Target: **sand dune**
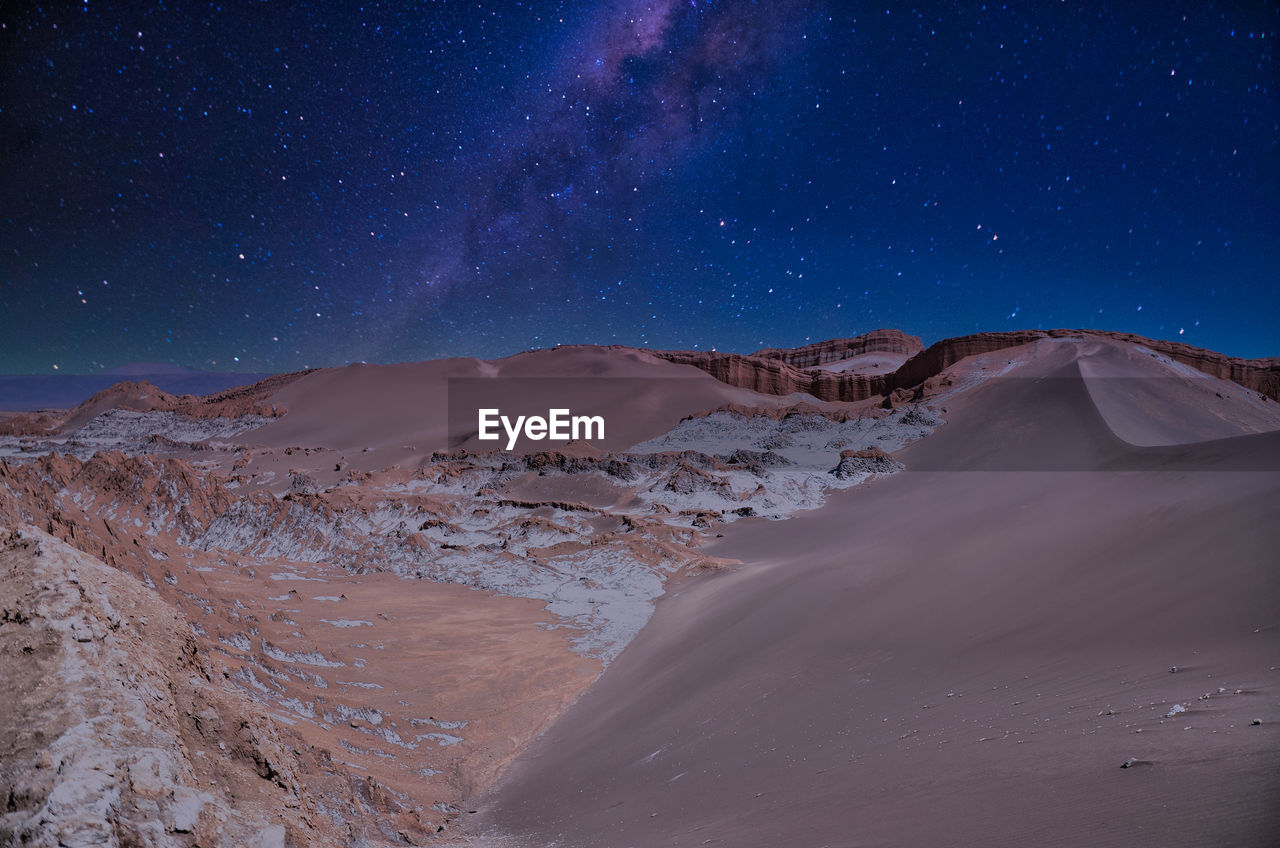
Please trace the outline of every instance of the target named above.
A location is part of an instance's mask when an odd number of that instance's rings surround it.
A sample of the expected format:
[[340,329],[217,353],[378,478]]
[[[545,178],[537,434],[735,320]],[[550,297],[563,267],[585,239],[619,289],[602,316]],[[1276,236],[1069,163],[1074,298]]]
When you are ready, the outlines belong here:
[[318,371],[301,378],[271,397],[291,412],[281,420],[241,438],[242,443],[272,446],[315,445],[343,454],[355,468],[381,468],[436,451],[485,447],[473,439],[451,444],[447,400],[450,380],[461,380],[473,388],[490,380],[503,392],[492,397],[504,408],[545,410],[555,402],[583,412],[605,411],[611,426],[599,448],[619,450],[665,431],[686,415],[736,401],[757,406],[783,403],[776,399],[726,385],[689,366],[677,365],[636,350],[572,346],[526,353],[487,363],[469,358],[385,366],[359,365]]
[[[1188,469],[1185,452],[1135,449],[1109,428],[1080,369],[1093,355],[1114,366],[1110,352],[1068,342],[1043,342],[1024,351],[1000,353],[1010,370],[946,401],[949,424],[896,455],[908,472],[834,496],[825,508],[779,524],[748,522],[731,527],[713,552],[744,560],[740,571],[683,587],[592,689],[525,755],[483,807],[480,829],[512,836],[516,845],[611,846],[708,845],[1260,845],[1280,836],[1280,694],[1274,665],[1279,646],[1276,502],[1280,504],[1280,474]],[[1151,439],[1189,438],[1201,425],[1169,433],[1188,396],[1176,394],[1126,422],[1130,434],[1147,420]],[[1218,440],[1219,453],[1274,469],[1270,436]]]
[[1225,379],[1203,373],[1144,347],[1110,343],[1078,363],[1091,399],[1111,430],[1128,443],[1143,446],[1186,444],[1280,429],[1280,405]]

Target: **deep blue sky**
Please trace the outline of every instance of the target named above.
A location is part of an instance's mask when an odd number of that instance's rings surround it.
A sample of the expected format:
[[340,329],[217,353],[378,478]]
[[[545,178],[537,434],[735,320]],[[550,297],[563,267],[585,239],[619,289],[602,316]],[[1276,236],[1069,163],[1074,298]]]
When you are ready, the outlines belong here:
[[508,353],[565,341],[750,351],[896,326],[931,340],[975,331],[1066,326],[1128,330],[1247,356],[1280,355],[1280,106],[1276,60],[1280,4],[1188,2],[872,3],[787,0],[621,0],[617,2],[233,3],[109,3],[93,0],[0,8],[0,373],[89,372],[139,359],[221,370],[271,371],[340,363]]

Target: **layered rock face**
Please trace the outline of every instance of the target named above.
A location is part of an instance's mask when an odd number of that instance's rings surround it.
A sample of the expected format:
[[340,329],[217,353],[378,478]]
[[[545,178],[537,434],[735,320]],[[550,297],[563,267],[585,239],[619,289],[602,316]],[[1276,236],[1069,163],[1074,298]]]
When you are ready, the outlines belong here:
[[878,329],[854,338],[829,340],[792,349],[765,348],[755,352],[752,356],[767,359],[779,360],[800,369],[808,369],[870,353],[885,353],[904,354],[910,357],[922,352],[924,348],[920,338],[892,329]]
[[778,359],[767,359],[751,355],[697,351],[675,351],[671,352],[654,352],[657,356],[679,364],[691,365],[730,385],[763,393],[783,396],[798,392],[806,393],[823,400],[850,401],[864,400],[883,391],[884,377],[879,375],[855,375],[805,371]]
[[[879,395],[890,396],[894,391],[914,388],[966,357],[1024,345],[1046,338],[1104,338],[1140,345],[1210,375],[1226,379],[1280,401],[1280,358],[1249,360],[1237,358],[1175,342],[1148,339],[1131,334],[1088,330],[1055,329],[976,334],[946,339],[920,351],[919,340],[896,331],[881,330],[851,339],[834,340],[791,350],[766,349],[749,355],[704,351],[654,352],[669,361],[694,366],[730,385],[769,394],[784,395],[801,392],[825,401],[856,402]],[[817,369],[821,365],[869,352],[903,353],[913,350],[917,351],[898,370],[885,374],[841,373]]]
[[1227,379],[1275,400],[1280,400],[1280,358],[1246,359],[1231,357],[1212,351],[1177,342],[1146,339],[1140,336],[1124,333],[1108,333],[1108,337],[1145,346],[1176,361],[1194,368],[1209,375]]
[[869,353],[914,353],[921,350],[921,340],[894,330],[878,330],[852,339],[832,340],[791,350],[766,349],[747,355],[709,351],[655,351],[655,355],[675,363],[691,365],[730,385],[767,394],[784,395],[800,392],[828,401],[856,402],[885,392],[886,375],[830,372],[817,369],[822,365]]

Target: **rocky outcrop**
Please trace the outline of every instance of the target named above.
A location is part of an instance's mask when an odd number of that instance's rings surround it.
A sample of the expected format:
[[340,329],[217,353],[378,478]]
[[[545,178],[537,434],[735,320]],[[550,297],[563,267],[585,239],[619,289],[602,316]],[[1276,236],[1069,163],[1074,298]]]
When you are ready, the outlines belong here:
[[[298,743],[255,705],[228,696],[215,680],[184,619],[136,580],[35,529],[25,528],[0,535],[0,589],[6,602],[0,629],[0,683],[5,687],[6,709],[0,712],[0,791],[9,800],[0,814],[0,842],[30,846],[97,845],[177,848],[194,844],[264,848],[319,841],[337,843],[338,832],[299,780]],[[273,763],[265,776],[259,762]]]
[[0,436],[19,436],[42,435],[52,431],[58,427],[62,419],[60,414],[43,411],[35,412],[20,412],[4,414],[0,419]]
[[1077,336],[1086,331],[1015,331],[1000,333],[982,333],[941,340],[911,358],[896,371],[889,375],[886,387],[889,391],[910,388],[920,384],[968,356],[978,355],[1030,343],[1043,338],[1054,337]]
[[847,407],[825,407],[802,401],[784,406],[770,407],[758,407],[735,403],[726,404],[710,409],[699,411],[687,416],[685,420],[703,418],[721,413],[726,413],[742,417],[762,417],[777,421],[793,416],[818,416],[836,422],[841,423],[865,417],[883,414],[879,409],[851,409]]
[[278,418],[287,411],[283,406],[270,400],[273,394],[311,371],[300,371],[271,376],[247,386],[233,388],[206,396],[182,395],[171,394],[148,382],[127,380],[109,386],[65,413],[36,412],[32,413],[13,413],[0,420],[0,436],[46,435],[52,432],[70,435],[103,413],[115,410],[126,410],[136,412],[168,412],[191,419],[236,419],[251,416],[259,418]]
[[[26,463],[0,463],[0,524],[33,523],[111,562],[113,548],[129,548],[117,530],[122,527],[142,528],[148,534],[196,534],[229,508],[233,499],[216,474],[199,474],[187,461],[149,456],[130,457],[118,452],[99,452],[85,462],[72,456],[52,454]],[[71,502],[65,496],[70,490],[77,494]]]
[[271,399],[280,390],[316,369],[309,369],[270,376],[247,386],[233,388],[205,396],[184,395],[177,399],[167,410],[193,418],[237,418],[252,415],[274,418],[281,416],[288,410]]
[[102,413],[117,409],[145,412],[168,409],[180,400],[179,396],[170,394],[145,381],[126,380],[109,386],[67,412],[49,411],[10,414],[0,424],[0,435],[12,436],[45,435],[53,432],[68,433],[74,432]]
[[828,363],[841,361],[867,353],[891,353],[912,356],[924,350],[921,339],[893,329],[878,329],[854,338],[829,340],[792,349],[765,348],[755,352],[752,356],[767,359],[776,359],[800,369],[811,369]]
[[[895,391],[915,388],[966,357],[1024,345],[1046,338],[1104,338],[1140,345],[1210,375],[1228,379],[1275,400],[1280,400],[1280,358],[1246,360],[1179,343],[1149,339],[1131,334],[1089,330],[1056,329],[974,334],[942,340],[917,353],[893,373],[868,375],[809,370],[812,366],[838,360],[839,351],[851,351],[843,358],[875,350],[892,350],[888,347],[859,348],[859,339],[837,340],[790,351],[768,349],[749,355],[704,351],[653,352],[659,357],[681,364],[692,365],[723,382],[762,393],[783,396],[799,392],[827,401],[854,402],[880,395],[891,397]],[[876,344],[909,346],[915,338],[891,331],[876,331]]]
[[894,330],[878,330],[855,338],[832,340],[791,350],[766,349],[747,355],[709,351],[654,351],[655,355],[672,362],[694,366],[725,383],[763,393],[782,396],[802,392],[827,401],[857,402],[885,392],[887,374],[838,373],[818,370],[818,366],[867,353],[879,352],[900,354],[921,351],[920,339]]
[[852,402],[866,399],[883,392],[887,375],[863,375],[803,370],[778,359],[766,359],[757,356],[705,351],[654,352],[654,354],[673,363],[691,365],[730,385],[767,394],[783,396],[795,393],[809,394],[822,400]]
[[829,473],[840,479],[845,479],[872,474],[891,474],[904,469],[902,463],[896,461],[879,448],[873,447],[859,450],[842,450],[838,464]]

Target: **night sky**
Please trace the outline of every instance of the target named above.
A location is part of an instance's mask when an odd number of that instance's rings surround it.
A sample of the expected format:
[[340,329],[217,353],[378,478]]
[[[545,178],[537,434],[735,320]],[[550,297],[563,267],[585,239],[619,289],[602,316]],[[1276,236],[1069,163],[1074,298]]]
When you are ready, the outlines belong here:
[[1248,356],[1280,355],[1280,75],[1280,3],[1073,2],[881,4],[787,0],[620,0],[616,2],[114,3],[94,0],[0,7],[0,373],[87,373],[139,359],[214,370],[275,371],[356,361],[404,361],[455,355],[497,356],[563,342],[750,351],[897,327],[932,340],[977,331],[1069,326],[1125,330]]

